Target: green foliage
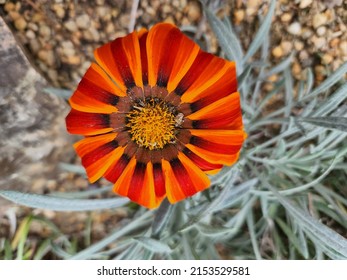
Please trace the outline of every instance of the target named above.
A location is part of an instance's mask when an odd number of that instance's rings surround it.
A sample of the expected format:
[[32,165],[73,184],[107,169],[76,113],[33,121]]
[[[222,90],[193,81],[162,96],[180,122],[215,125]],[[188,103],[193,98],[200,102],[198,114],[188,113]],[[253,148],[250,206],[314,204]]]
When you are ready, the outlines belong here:
[[[223,257],[238,259],[347,259],[347,243],[345,235],[347,228],[346,172],[347,168],[346,109],[347,89],[345,77],[347,70],[347,62],[314,89],[314,79],[311,69],[306,69],[306,81],[295,82],[290,71],[292,55],[285,59],[277,65],[270,67],[268,60],[269,31],[276,1],[272,0],[267,13],[247,52],[242,49],[241,44],[228,19],[220,20],[203,0],[203,6],[209,24],[216,35],[225,56],[236,61],[246,129],[249,136],[244,146],[239,163],[231,168],[226,167],[218,174],[211,177],[212,187],[206,191],[175,205],[170,205],[166,200],[155,212],[140,208],[133,212],[132,219],[120,225],[105,238],[83,249],[78,248],[73,242],[62,237],[53,243],[51,238],[42,243],[36,253],[36,258],[42,258],[48,249],[61,259],[153,259],[219,259],[221,255],[217,248],[221,245],[224,250]],[[61,198],[0,191],[0,195],[15,202],[33,207],[40,207],[58,210],[90,210],[122,206],[127,202],[117,198],[114,202],[110,200],[86,200],[89,196],[109,191],[108,187],[99,190],[65,194]],[[31,218],[27,218],[20,235],[12,247],[7,240],[1,243],[0,252],[5,258],[24,258],[28,256],[26,240]],[[273,89],[267,93],[262,89],[266,79],[275,73],[281,78],[273,84]],[[61,168],[84,174],[80,167],[63,164]],[[269,104],[273,97],[281,100],[282,105],[272,108]],[[69,93],[50,89],[49,92],[67,98]]]

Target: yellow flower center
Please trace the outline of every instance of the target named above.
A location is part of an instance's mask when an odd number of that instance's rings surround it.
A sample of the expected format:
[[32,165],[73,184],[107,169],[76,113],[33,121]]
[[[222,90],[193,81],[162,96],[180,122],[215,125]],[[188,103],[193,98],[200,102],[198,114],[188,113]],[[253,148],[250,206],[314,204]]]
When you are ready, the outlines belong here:
[[132,141],[136,142],[139,146],[147,148],[150,150],[161,149],[168,143],[174,142],[175,138],[175,126],[177,122],[175,115],[171,112],[169,107],[163,102],[158,103],[152,99],[148,102],[141,101],[137,106],[133,106],[133,110],[127,114],[127,123],[126,125],[129,129]]

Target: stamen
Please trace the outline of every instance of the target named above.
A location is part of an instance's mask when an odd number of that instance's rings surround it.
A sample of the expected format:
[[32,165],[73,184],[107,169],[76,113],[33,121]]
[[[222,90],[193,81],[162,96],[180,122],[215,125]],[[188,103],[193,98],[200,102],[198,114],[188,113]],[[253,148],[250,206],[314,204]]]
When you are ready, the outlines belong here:
[[136,105],[133,106],[133,110],[127,114],[127,122],[126,126],[129,128],[129,132],[131,136],[131,140],[137,143],[141,147],[149,148],[149,150],[162,149],[166,144],[175,142],[175,128],[180,125],[182,121],[180,115],[175,116],[171,107],[163,101],[151,98],[152,99],[139,100]]

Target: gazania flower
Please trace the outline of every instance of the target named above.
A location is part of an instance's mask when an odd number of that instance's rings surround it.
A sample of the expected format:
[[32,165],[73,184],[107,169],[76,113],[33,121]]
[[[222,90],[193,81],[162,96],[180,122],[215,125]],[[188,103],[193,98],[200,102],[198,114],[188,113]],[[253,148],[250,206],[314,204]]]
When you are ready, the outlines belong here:
[[148,30],[142,30],[117,39],[97,49],[95,55],[96,63],[92,63],[69,101],[72,109],[66,119],[67,128],[70,133],[83,135],[86,137],[74,145],[91,182],[103,177],[115,184],[113,190],[120,195],[129,197],[132,201],[149,208],[156,208],[166,196],[172,204],[210,187],[210,182],[207,174],[215,174],[225,165],[232,165],[237,161],[240,149],[246,137],[243,127],[239,94],[237,90],[235,63],[224,60],[201,50],[198,45],[188,38],[174,25],[161,23]]

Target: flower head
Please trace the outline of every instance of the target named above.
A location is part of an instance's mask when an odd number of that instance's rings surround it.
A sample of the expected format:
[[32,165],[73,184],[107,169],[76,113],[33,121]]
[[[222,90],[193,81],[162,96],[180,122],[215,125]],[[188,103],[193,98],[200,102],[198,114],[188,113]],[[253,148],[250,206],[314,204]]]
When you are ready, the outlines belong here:
[[95,50],[96,63],[92,63],[69,101],[72,108],[66,119],[67,128],[70,133],[83,135],[86,137],[74,145],[91,182],[103,177],[115,184],[113,191],[120,195],[129,197],[132,201],[149,208],[156,208],[166,196],[172,204],[209,187],[210,183],[207,174],[215,174],[225,165],[232,165],[237,161],[241,147],[246,137],[243,127],[239,94],[237,90],[235,63],[224,60],[201,50],[198,45],[188,38],[173,25],[162,23],[154,26],[149,31],[143,30],[135,32],[106,44]]

